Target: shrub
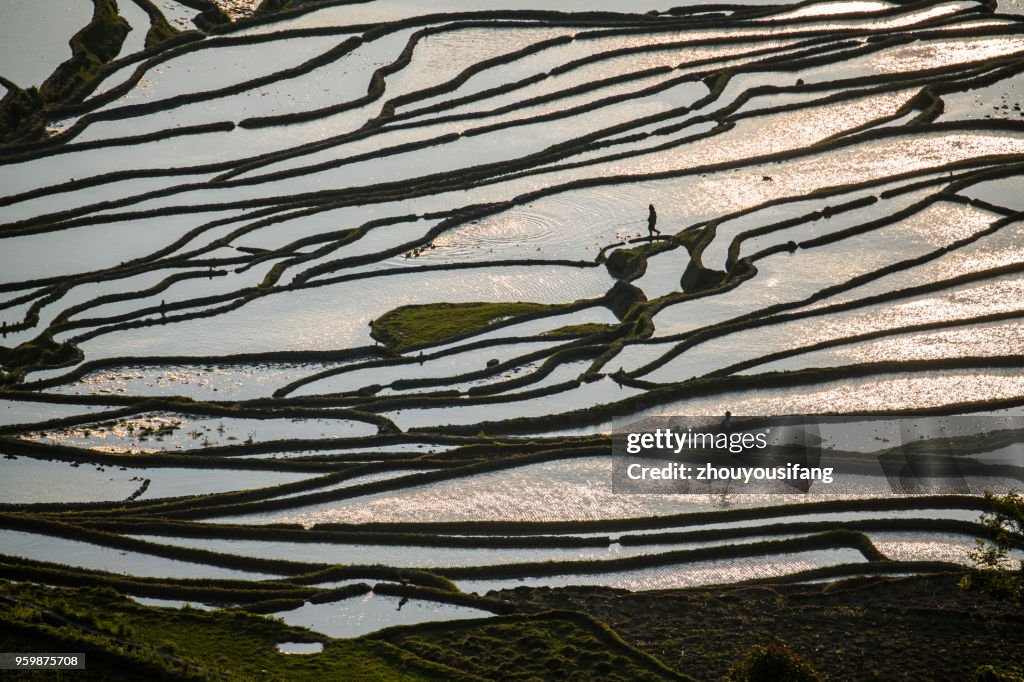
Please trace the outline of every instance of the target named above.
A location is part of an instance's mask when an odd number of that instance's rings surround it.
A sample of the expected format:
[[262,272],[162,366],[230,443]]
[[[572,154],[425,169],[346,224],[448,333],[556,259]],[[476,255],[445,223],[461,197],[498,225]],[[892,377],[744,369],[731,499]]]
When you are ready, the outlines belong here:
[[975,673],[975,678],[976,682],[1021,682],[1024,678],[1019,674],[1000,670],[990,665],[984,665],[978,667]]
[[820,682],[821,678],[812,666],[791,650],[782,646],[771,645],[755,648],[745,659],[735,664],[724,678],[725,682]]
[[992,509],[981,516],[981,523],[990,531],[991,539],[987,541],[977,540],[977,547],[968,554],[975,565],[975,569],[961,580],[961,587],[968,589],[978,589],[988,592],[994,596],[1024,603],[1024,561],[1019,560],[1015,562],[1010,558],[1010,550],[1024,547],[1024,497],[1017,491],[1011,491],[1002,497],[987,491],[986,498]]

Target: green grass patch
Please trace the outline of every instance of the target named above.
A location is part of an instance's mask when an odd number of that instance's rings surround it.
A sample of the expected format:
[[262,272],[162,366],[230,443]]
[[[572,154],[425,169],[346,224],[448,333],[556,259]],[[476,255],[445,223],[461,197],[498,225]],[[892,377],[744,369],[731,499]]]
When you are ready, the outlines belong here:
[[166,21],[166,19],[161,16],[151,20],[150,26],[147,32],[145,39],[144,47],[148,49],[155,47],[181,33]]
[[257,287],[261,289],[265,289],[273,287],[278,281],[288,266],[288,263],[284,262],[278,262],[269,270],[262,281]]
[[586,323],[582,324],[565,326],[540,334],[544,337],[563,338],[569,338],[582,337],[596,334],[609,332],[615,329],[616,325],[611,324],[593,323]]
[[535,303],[444,303],[402,306],[386,313],[371,323],[371,336],[397,352],[413,347],[436,343],[484,330],[495,323],[515,317],[553,310],[561,306]]
[[646,244],[635,248],[621,248],[614,251],[607,257],[606,267],[610,274],[617,279],[631,280],[638,278],[644,274],[650,249]]

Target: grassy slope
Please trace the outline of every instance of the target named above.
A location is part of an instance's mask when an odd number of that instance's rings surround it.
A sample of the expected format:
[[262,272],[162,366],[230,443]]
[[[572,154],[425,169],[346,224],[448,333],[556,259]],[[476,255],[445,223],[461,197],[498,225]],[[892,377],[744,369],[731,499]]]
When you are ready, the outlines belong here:
[[[358,680],[448,681],[490,679],[517,680],[546,679],[658,680],[685,679],[649,656],[627,645],[605,626],[579,613],[545,614],[392,628],[376,635],[346,640],[334,639],[263,616],[236,611],[202,611],[191,609],[166,609],[143,606],[108,589],[48,588],[29,584],[0,582],[0,651],[86,652],[87,675],[69,671],[67,679],[125,679],[312,680],[335,679]],[[312,655],[286,655],[277,651],[275,644],[288,641],[322,641],[323,652]],[[25,673],[22,679],[54,679],[53,673]]]
[[[343,672],[347,679],[371,680],[392,680],[404,675],[407,680],[436,680],[457,679],[443,670],[405,654],[384,643],[360,640],[332,640],[266,617],[239,612],[162,609],[142,606],[109,590],[73,589],[49,589],[36,586],[0,584],[0,594],[7,593],[43,608],[18,606],[0,616],[0,647],[10,652],[8,637],[33,638],[41,643],[50,641],[61,651],[86,651],[87,667],[124,671],[124,660],[154,667],[169,679],[280,679],[295,680],[338,679]],[[324,652],[312,656],[286,655],[276,651],[276,642],[324,640]],[[78,627],[55,627],[51,613],[58,614],[76,623]],[[133,675],[118,674],[115,679],[130,679]]]

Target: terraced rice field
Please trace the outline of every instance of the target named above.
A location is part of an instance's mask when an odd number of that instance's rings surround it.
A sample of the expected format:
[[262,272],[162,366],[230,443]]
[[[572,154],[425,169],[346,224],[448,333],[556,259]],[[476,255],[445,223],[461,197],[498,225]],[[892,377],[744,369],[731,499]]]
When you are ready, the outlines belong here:
[[[775,578],[802,581],[858,573],[924,574],[967,563],[983,504],[979,485],[959,495],[896,496],[879,482],[811,495],[622,495],[611,492],[611,426],[650,415],[991,415],[1010,463],[999,480],[1020,481],[1018,417],[1024,400],[1024,220],[1024,34],[1019,5],[955,0],[702,4],[448,0],[443,2],[294,3],[284,12],[252,15],[253,3],[226,3],[232,23],[209,23],[191,3],[119,1],[120,14],[131,27],[77,101],[66,100],[10,133],[0,151],[0,539],[0,577],[62,585],[106,584],[137,598],[258,607],[332,636],[356,636],[394,624],[505,613],[508,603],[468,595],[521,585],[600,585],[646,590]],[[52,36],[37,48],[48,69],[0,47],[5,104],[37,85],[66,58]],[[822,437],[842,453],[880,454],[893,444],[874,432],[852,445],[822,421]],[[16,3],[24,24],[66,30],[38,4]],[[646,232],[647,205],[657,207],[659,236]]]

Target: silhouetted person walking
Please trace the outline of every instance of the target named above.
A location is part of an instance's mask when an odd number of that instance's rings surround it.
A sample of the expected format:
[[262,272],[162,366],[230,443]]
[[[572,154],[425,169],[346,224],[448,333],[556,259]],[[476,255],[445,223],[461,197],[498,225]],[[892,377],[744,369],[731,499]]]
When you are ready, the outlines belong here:
[[655,228],[657,221],[657,214],[654,206],[650,203],[649,207],[648,226],[649,236],[653,238],[656,235],[660,235],[660,231]]

